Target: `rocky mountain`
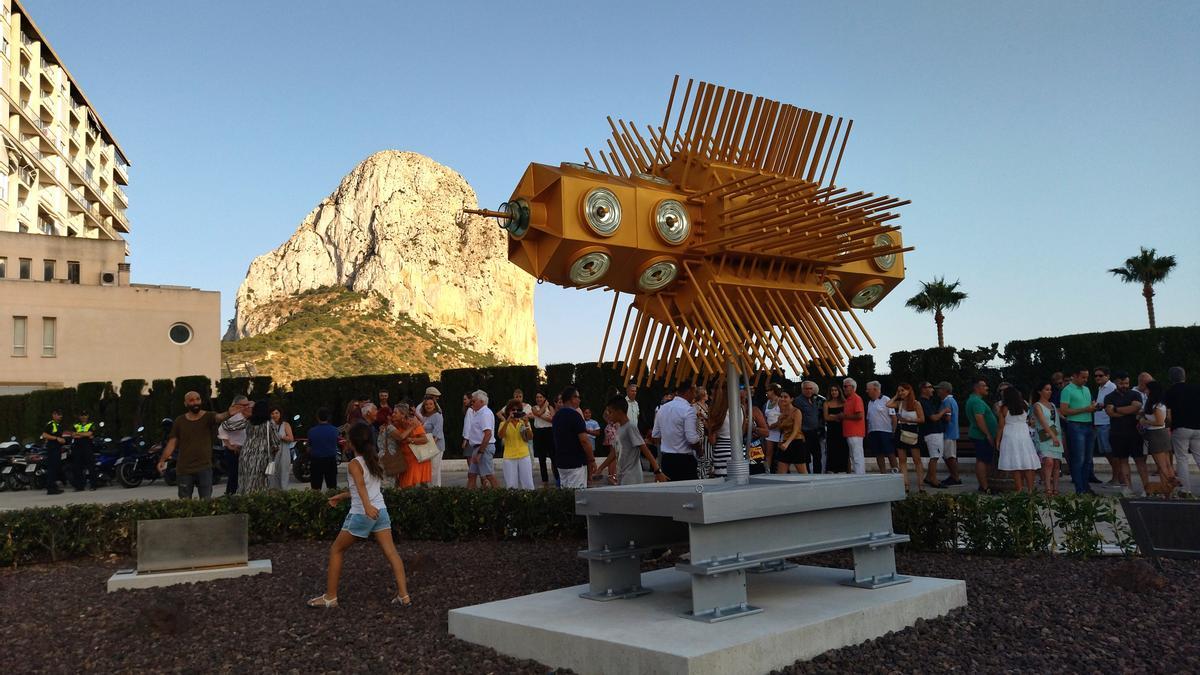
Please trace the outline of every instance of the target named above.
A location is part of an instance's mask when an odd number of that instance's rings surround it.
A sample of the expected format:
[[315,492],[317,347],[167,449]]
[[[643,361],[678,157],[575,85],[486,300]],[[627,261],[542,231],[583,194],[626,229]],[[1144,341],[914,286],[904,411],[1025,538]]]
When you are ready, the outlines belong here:
[[229,340],[265,334],[282,326],[292,314],[293,299],[307,292],[340,287],[379,298],[392,320],[404,320],[463,351],[488,356],[502,362],[529,364],[537,363],[537,344],[533,313],[533,279],[507,260],[506,234],[482,217],[461,215],[462,207],[477,207],[476,194],[460,174],[420,154],[388,150],[371,155],[344,177],[335,191],[312,210],[287,242],[253,260],[236,297],[236,315],[225,338]]
[[393,317],[382,297],[374,293],[359,293],[340,286],[304,292],[287,300],[288,311],[279,327],[262,334],[222,343],[223,375],[245,376],[268,373],[279,383],[287,384],[297,379],[320,378],[363,373],[423,372],[435,373],[442,369],[505,365],[505,359],[464,348],[451,329],[436,333],[403,316]]

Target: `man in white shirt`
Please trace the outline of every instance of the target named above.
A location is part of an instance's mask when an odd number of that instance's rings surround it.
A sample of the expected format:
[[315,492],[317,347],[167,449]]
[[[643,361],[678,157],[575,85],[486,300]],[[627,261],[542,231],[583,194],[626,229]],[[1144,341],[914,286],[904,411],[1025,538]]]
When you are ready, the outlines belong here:
[[638,391],[638,387],[636,383],[631,383],[627,386],[626,393],[626,400],[628,408],[627,415],[629,419],[634,425],[636,429],[641,429],[639,420],[640,410],[636,397]]
[[494,438],[496,425],[494,413],[487,407],[488,394],[480,389],[472,394],[471,406],[468,410],[464,423],[464,441],[468,463],[468,488],[475,488],[477,476],[481,487],[498,487],[494,475],[493,460],[495,452]]
[[660,407],[656,415],[651,437],[660,439],[660,467],[671,481],[698,479],[697,462],[694,448],[701,440],[695,409],[692,405],[693,387],[689,382],[677,385],[674,398]]
[[[1111,421],[1109,416],[1106,412],[1104,403],[1109,395],[1116,391],[1117,387],[1111,380],[1111,373],[1108,367],[1098,365],[1094,370],[1093,375],[1098,387],[1095,400],[1098,407],[1093,415],[1095,446],[1094,456],[1105,456],[1112,470],[1112,479],[1105,484],[1108,487],[1121,487],[1122,468],[1117,465],[1121,462],[1113,456],[1110,438]],[[1127,459],[1124,463],[1127,469]]]
[[898,470],[894,433],[896,424],[895,411],[887,406],[891,398],[882,394],[880,381],[871,381],[866,384],[867,400],[866,404],[867,434],[864,446],[867,454],[875,456],[880,473],[887,473],[892,470]]

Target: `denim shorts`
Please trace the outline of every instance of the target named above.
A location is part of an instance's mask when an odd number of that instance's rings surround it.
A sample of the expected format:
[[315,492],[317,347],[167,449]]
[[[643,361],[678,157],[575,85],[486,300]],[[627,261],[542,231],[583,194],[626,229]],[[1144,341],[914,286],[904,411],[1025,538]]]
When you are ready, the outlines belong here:
[[343,524],[342,530],[350,532],[354,537],[368,539],[372,533],[391,529],[390,517],[386,508],[380,508],[378,518],[373,520],[364,514],[348,514]]
[[[496,444],[489,444],[480,454],[479,460],[476,464],[468,462],[468,475],[475,475],[488,476],[494,474],[494,455],[496,451]],[[472,444],[468,446],[468,460],[479,450],[480,446],[476,444]]]

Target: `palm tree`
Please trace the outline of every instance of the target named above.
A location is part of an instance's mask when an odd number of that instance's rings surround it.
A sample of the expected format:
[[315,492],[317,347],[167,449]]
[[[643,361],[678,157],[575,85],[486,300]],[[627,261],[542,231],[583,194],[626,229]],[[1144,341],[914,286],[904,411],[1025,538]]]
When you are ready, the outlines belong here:
[[956,309],[968,296],[965,292],[958,291],[960,280],[948,284],[943,277],[938,277],[930,282],[922,282],[922,291],[915,295],[906,302],[906,306],[914,309],[921,313],[928,312],[933,313],[937,330],[938,348],[944,348],[944,311]]
[[1110,269],[1107,271],[1127,283],[1141,283],[1143,288],[1142,293],[1145,299],[1150,329],[1156,328],[1153,298],[1154,294],[1153,285],[1164,281],[1177,262],[1174,255],[1158,257],[1154,248],[1148,249],[1141,247],[1139,254],[1126,259],[1123,267]]

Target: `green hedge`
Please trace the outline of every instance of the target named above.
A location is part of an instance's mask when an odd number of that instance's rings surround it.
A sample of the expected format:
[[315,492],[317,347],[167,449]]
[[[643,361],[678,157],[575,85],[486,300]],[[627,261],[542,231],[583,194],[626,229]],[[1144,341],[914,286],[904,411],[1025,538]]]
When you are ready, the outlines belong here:
[[1057,371],[1067,372],[1076,367],[1092,368],[1098,365],[1105,365],[1115,370],[1124,370],[1134,374],[1144,371],[1151,373],[1156,379],[1165,380],[1167,368],[1174,366],[1182,366],[1194,375],[1200,375],[1200,326],[1189,326],[1079,334],[1008,342],[1004,349],[1004,358],[1010,364],[1003,369],[1006,378],[1029,386]]
[[[1118,502],[1114,499],[1094,496],[1061,495],[1051,498],[1023,493],[1013,493],[992,497],[975,493],[953,494],[919,493],[893,503],[893,528],[896,532],[909,534],[911,541],[906,548],[923,551],[964,551],[970,553],[1006,556],[1026,556],[1060,552],[1079,557],[1099,555],[1104,544],[1115,545],[1128,554],[1133,552],[1135,545],[1127,528],[1117,517]],[[1054,536],[1055,527],[1063,533],[1056,543]],[[1099,525],[1104,526],[1109,535],[1101,532]]]
[[122,435],[132,434],[137,427],[144,424],[142,411],[143,395],[146,385],[145,379],[127,379],[120,383],[118,402],[120,429]]
[[[236,513],[248,513],[250,543],[296,540],[332,540],[344,519],[349,503],[331,509],[326,503],[330,493],[295,490],[246,496],[221,497],[210,501],[188,500],[137,501],[105,505],[89,504],[0,512],[0,565],[17,565],[90,556],[133,554],[137,520]],[[1062,553],[1083,557],[1099,554],[1106,543],[1132,554],[1135,546],[1127,530],[1117,520],[1117,500],[1069,495],[1052,498],[1018,493],[992,497],[975,494],[921,494],[912,495],[892,505],[893,530],[910,535],[911,542],[901,548],[920,551],[952,551],[1013,557]],[[584,518],[575,515],[575,494],[568,490],[522,491],[427,487],[384,491],[391,518],[403,538],[419,540],[524,539],[583,538],[586,534]],[[1063,534],[1056,543],[1053,534],[1055,527]]]
[[[87,504],[0,512],[0,565],[19,565],[89,556],[132,555],[134,549],[137,520],[239,513],[249,514],[249,541],[254,544],[292,540],[333,540],[350,506],[347,501],[332,509],[326,502],[331,493],[299,490],[244,496],[223,497],[207,501],[193,500],[136,501],[106,505]],[[579,538],[585,536],[584,518],[574,516],[574,495],[569,491],[468,490],[463,488],[423,488],[400,490],[384,490],[391,519],[404,538],[430,540]]]

